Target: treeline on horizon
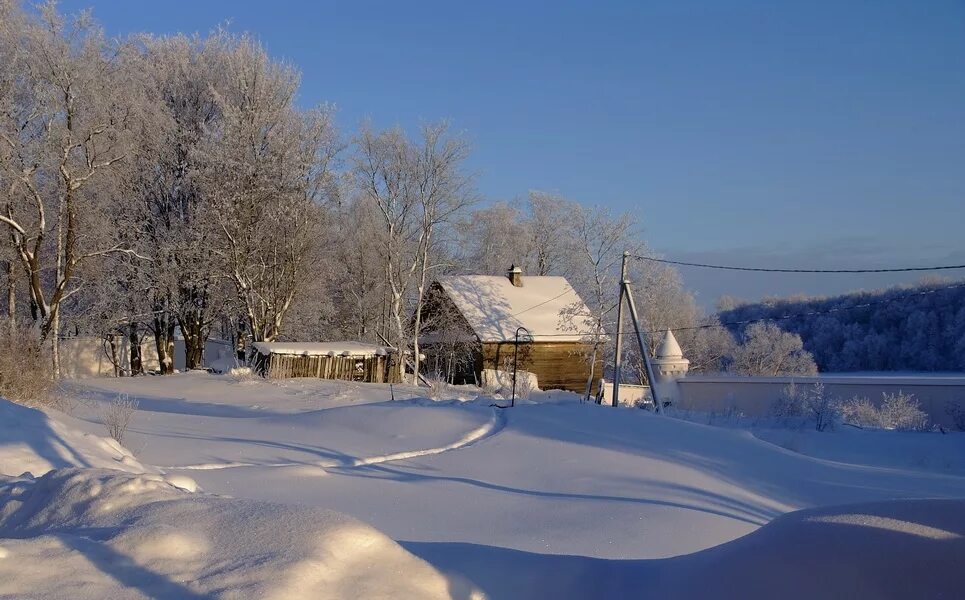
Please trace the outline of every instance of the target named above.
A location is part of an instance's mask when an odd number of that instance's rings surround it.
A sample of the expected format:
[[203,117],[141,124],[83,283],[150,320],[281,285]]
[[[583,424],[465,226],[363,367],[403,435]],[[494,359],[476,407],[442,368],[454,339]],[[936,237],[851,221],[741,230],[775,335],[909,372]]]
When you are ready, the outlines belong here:
[[[883,371],[965,371],[965,281],[931,279],[912,285],[826,297],[767,298],[757,303],[723,302],[727,308],[719,312],[720,322],[725,323],[762,319],[773,320],[782,330],[799,335],[822,372]],[[738,336],[745,326],[733,325],[728,328]]]

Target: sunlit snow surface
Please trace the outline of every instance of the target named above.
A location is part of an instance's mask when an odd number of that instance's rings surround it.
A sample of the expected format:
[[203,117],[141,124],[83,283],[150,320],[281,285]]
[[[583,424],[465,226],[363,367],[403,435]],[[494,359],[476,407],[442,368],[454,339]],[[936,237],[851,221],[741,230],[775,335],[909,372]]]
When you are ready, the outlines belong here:
[[[896,433],[862,438],[841,432],[799,437],[796,447],[775,433],[717,427],[665,418],[637,410],[582,405],[566,395],[539,396],[508,411],[491,407],[492,400],[434,402],[418,398],[417,388],[301,380],[273,382],[188,373],[171,377],[90,380],[71,384],[71,393],[92,397],[69,415],[48,411],[57,440],[20,432],[45,431],[43,426],[0,429],[0,472],[10,475],[74,465],[148,471],[143,486],[161,488],[168,507],[186,512],[153,512],[155,490],[137,500],[120,500],[128,512],[104,513],[75,500],[87,477],[121,494],[106,471],[55,471],[43,485],[51,506],[70,495],[51,518],[26,527],[10,520],[11,485],[25,491],[41,484],[32,480],[7,480],[0,537],[0,594],[38,584],[15,569],[26,564],[74,573],[91,587],[62,590],[62,598],[138,597],[189,591],[202,597],[374,597],[398,582],[398,597],[589,598],[606,591],[619,597],[771,597],[775,589],[751,583],[750,562],[760,582],[786,581],[785,597],[847,597],[864,589],[870,597],[901,597],[909,589],[890,579],[900,563],[907,579],[937,593],[965,584],[955,564],[963,562],[964,504],[954,500],[907,501],[922,498],[965,498],[965,462],[938,459],[965,451],[965,434]],[[316,517],[322,509],[334,510],[371,525],[356,524],[388,558],[383,561],[328,555],[317,548],[339,538],[324,523],[350,517]],[[120,391],[139,398],[140,407],[124,440],[135,458],[100,438],[102,405]],[[125,558],[138,568],[119,575],[51,533],[55,529]],[[271,545],[276,526],[288,537],[297,529],[313,540],[287,548]],[[260,567],[276,563],[298,583],[262,581]],[[127,547],[120,540],[173,526],[169,536]],[[889,448],[910,444],[930,463],[923,469]],[[244,514],[279,515],[279,520],[248,528]],[[422,587],[410,587],[409,570],[418,570]],[[130,596],[106,594],[111,585],[124,587]],[[210,512],[220,515],[219,526],[204,526]],[[233,541],[221,541],[225,528],[235,529]],[[36,589],[57,593],[54,580]],[[253,555],[233,556],[246,544]],[[196,509],[198,528],[186,527]],[[164,592],[165,581],[183,586]],[[914,571],[926,562],[929,573]]]

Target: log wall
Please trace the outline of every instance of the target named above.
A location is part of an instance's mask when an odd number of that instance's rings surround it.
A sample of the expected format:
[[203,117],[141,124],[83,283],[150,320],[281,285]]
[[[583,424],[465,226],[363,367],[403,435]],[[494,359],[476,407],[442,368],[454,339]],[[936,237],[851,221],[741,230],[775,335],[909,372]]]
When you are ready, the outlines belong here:
[[[536,373],[540,389],[562,389],[581,394],[585,393],[587,379],[590,373],[590,367],[588,357],[591,349],[588,345],[577,342],[520,342],[519,347],[519,362],[518,369]],[[514,342],[482,343],[482,351],[477,363],[478,373],[484,368],[501,370],[512,369],[514,350]],[[603,377],[601,355],[596,362],[591,393],[595,395],[598,391],[599,380]]]

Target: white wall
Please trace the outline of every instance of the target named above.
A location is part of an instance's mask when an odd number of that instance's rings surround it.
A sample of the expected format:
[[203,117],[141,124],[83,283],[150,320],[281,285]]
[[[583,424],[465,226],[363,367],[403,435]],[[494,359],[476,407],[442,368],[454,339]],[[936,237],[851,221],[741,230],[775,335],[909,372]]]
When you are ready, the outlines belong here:
[[858,396],[880,404],[883,393],[898,393],[913,394],[929,417],[931,423],[953,428],[953,422],[945,410],[949,405],[958,402],[965,410],[965,374],[948,376],[912,375],[822,375],[811,377],[756,377],[696,375],[677,380],[678,395],[677,406],[683,409],[705,412],[720,412],[730,409],[736,409],[749,416],[767,416],[787,385],[793,382],[798,385],[812,385],[819,382],[824,384],[826,392],[843,400]]
[[[621,383],[620,390],[620,405],[634,407],[646,403],[652,406],[652,400],[650,396],[650,386]],[[614,386],[612,382],[604,382],[603,386],[602,405],[612,405],[613,391]]]
[[[63,376],[69,378],[82,378],[114,375],[114,366],[110,358],[110,348],[102,339],[90,337],[61,339],[61,367]],[[203,365],[209,366],[231,351],[230,343],[218,340],[210,340],[206,343]],[[159,369],[159,364],[153,338],[147,337],[141,346],[143,367],[146,372]],[[118,354],[121,369],[129,369],[129,343],[126,337],[118,339]],[[183,340],[175,340],[175,369],[183,370],[185,365],[185,352]]]

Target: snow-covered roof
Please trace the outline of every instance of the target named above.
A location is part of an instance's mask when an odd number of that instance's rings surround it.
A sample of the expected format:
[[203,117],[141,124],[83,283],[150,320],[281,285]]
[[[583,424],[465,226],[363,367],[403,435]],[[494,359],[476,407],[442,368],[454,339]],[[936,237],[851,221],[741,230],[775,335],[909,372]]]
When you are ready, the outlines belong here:
[[258,352],[265,355],[270,354],[277,354],[311,356],[368,356],[385,355],[395,351],[390,347],[351,341],[336,342],[305,343],[301,342],[257,342],[252,345]]
[[437,281],[467,321],[481,342],[513,341],[518,327],[525,327],[536,341],[553,341],[566,342],[581,341],[589,329],[579,315],[570,319],[562,319],[562,313],[582,315],[589,314],[589,310],[564,277],[552,276],[523,276],[522,287],[515,287],[506,276],[468,275],[441,277]]

